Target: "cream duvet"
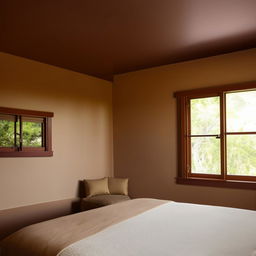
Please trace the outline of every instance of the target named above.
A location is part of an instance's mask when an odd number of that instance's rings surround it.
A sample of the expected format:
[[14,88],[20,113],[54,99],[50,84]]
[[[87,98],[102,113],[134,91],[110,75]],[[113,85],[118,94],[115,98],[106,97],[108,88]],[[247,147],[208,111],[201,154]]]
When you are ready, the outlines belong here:
[[[207,206],[163,201],[151,199],[136,199],[129,202],[124,202],[114,208],[121,210],[125,208],[126,213],[126,217],[94,232],[84,238],[81,238],[58,249],[54,256],[157,256],[250,256],[254,255],[256,248],[256,212],[254,211],[212,206]],[[108,222],[109,216],[105,212],[105,221]],[[38,256],[37,254],[15,254],[22,255]],[[48,255],[46,246],[45,254],[39,255]],[[127,215],[128,211],[133,211],[133,213]],[[108,207],[112,210],[114,205]],[[49,229],[49,236],[52,234]],[[137,207],[141,211],[136,211]],[[3,256],[8,255],[12,254],[3,254]],[[114,214],[118,215],[118,211]],[[100,218],[99,221],[104,220]]]

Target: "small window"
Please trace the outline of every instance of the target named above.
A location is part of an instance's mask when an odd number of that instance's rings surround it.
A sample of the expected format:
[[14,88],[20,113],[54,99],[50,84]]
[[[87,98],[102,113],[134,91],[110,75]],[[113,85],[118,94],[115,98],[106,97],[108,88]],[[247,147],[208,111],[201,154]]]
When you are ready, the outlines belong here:
[[249,83],[241,85],[230,85],[219,87],[209,88],[178,92],[175,95],[178,101],[179,161],[179,169],[177,181],[182,184],[203,185],[256,189],[256,88],[256,83]]
[[54,113],[48,112],[44,112],[27,110],[15,109],[0,107],[0,157],[38,157],[51,156],[53,155],[52,148],[51,119]]

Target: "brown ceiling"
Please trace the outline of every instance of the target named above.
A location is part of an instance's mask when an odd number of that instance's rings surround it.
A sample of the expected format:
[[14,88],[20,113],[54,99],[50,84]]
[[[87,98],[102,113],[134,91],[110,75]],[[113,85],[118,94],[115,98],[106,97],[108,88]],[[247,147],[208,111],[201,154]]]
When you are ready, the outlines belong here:
[[0,50],[9,53],[106,79],[111,80],[115,74],[136,70],[143,68],[167,64],[239,50],[251,48],[256,46],[256,0],[42,0],[0,0]]

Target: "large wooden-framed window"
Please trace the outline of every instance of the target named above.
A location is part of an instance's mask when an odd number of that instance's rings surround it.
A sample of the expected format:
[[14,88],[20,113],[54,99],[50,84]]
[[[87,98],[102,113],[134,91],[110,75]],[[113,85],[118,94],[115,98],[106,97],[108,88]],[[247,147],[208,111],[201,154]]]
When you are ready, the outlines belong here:
[[45,157],[53,155],[52,146],[52,139],[51,120],[54,114],[50,112],[45,112],[19,109],[0,107],[0,157]]
[[178,136],[179,140],[178,145],[179,162],[177,183],[181,184],[202,185],[210,186],[231,187],[251,189],[256,189],[256,82],[251,82],[242,84],[229,85],[185,91],[176,92],[175,97],[177,98],[178,132]]

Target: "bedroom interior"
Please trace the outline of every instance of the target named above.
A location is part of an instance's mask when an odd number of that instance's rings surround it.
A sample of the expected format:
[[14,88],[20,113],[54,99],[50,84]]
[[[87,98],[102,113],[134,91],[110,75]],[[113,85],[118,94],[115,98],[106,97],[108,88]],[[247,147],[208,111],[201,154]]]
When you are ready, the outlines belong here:
[[[191,252],[198,256],[206,256],[210,247],[211,255],[234,256],[256,255],[256,143],[253,137],[256,133],[255,107],[256,73],[256,4],[254,0],[194,1],[190,0],[110,1],[33,1],[3,0],[0,4],[0,138],[0,256],[79,256],[186,255]],[[39,130],[39,144],[31,145],[26,141],[28,122]],[[252,92],[241,104],[242,96],[236,101],[239,106],[229,107],[229,95]],[[6,122],[12,125],[11,145],[5,146],[6,139],[3,127]],[[205,133],[192,133],[199,127],[193,124],[195,116],[201,120],[203,114],[202,128],[211,129]],[[206,107],[193,108],[193,102],[204,104],[203,99],[209,100]],[[230,142],[232,136],[241,140],[235,144]],[[246,169],[229,171],[239,165]],[[231,120],[238,130],[230,130]],[[237,115],[232,119],[229,114],[234,110]],[[208,147],[212,137],[214,146]],[[250,150],[241,146],[248,143]],[[196,143],[203,138],[205,144]],[[199,145],[198,156],[194,153]],[[209,165],[211,170],[204,170]],[[231,151],[231,143],[235,149]]]

